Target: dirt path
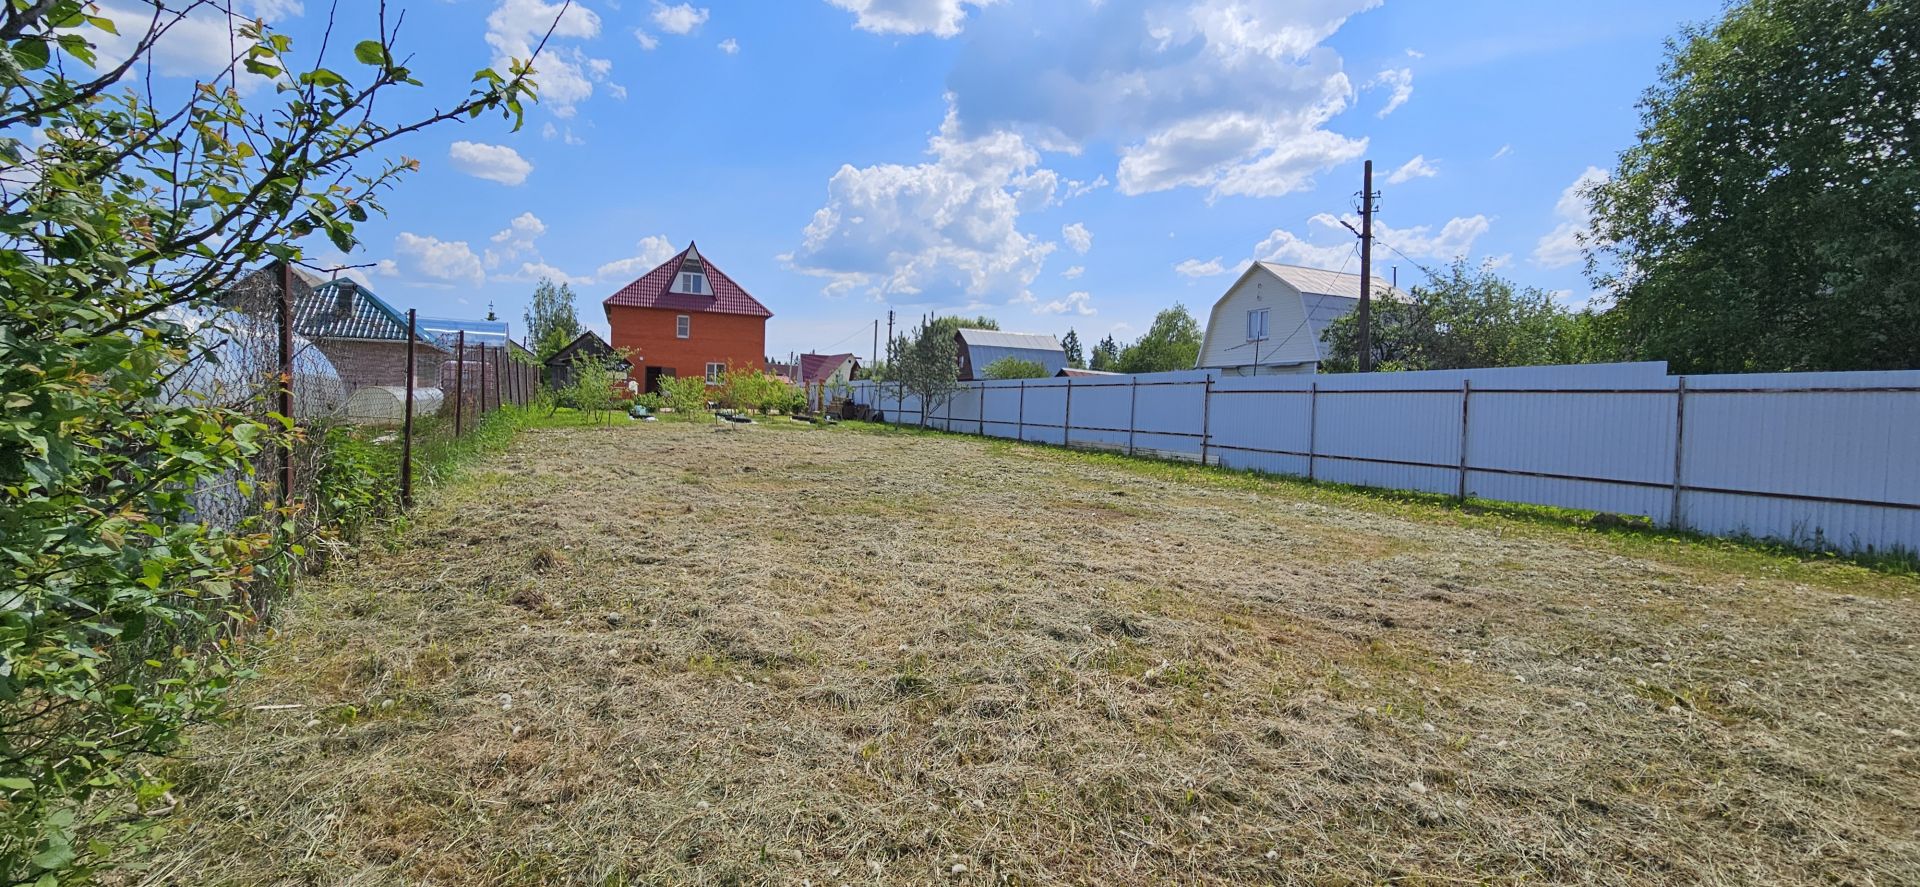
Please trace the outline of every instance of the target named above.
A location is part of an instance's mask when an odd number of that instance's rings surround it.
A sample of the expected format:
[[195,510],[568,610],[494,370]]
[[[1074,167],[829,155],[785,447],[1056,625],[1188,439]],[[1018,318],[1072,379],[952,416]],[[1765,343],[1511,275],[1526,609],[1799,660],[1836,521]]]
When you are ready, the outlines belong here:
[[1846,567],[1584,534],[1515,521],[972,439],[827,429],[632,425],[529,432],[489,468],[427,505],[402,544],[309,583],[233,727],[206,731],[177,777],[184,806],[148,875],[153,882],[420,884],[1016,884],[1600,882],[1920,883],[1920,583]]

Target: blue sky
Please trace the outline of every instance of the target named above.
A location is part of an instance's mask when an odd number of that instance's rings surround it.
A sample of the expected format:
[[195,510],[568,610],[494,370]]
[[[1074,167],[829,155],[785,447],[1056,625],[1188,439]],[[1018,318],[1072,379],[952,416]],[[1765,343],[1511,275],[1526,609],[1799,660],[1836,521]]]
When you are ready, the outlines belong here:
[[[892,307],[905,320],[929,311],[990,313],[1010,330],[1134,337],[1161,308],[1182,301],[1202,319],[1243,262],[1257,257],[1355,271],[1354,240],[1336,221],[1355,207],[1362,159],[1374,159],[1381,206],[1376,270],[1408,283],[1457,254],[1500,263],[1508,276],[1582,302],[1590,294],[1568,236],[1583,220],[1567,189],[1612,164],[1637,129],[1636,99],[1656,75],[1664,40],[1684,24],[1714,17],[1717,0],[1623,0],[1609,4],[1415,0],[801,0],[664,4],[650,0],[586,0],[569,10],[542,63],[545,99],[518,133],[492,119],[437,128],[400,146],[422,169],[384,200],[390,214],[363,227],[367,281],[393,304],[435,314],[482,316],[489,302],[517,325],[534,280],[543,275],[572,282],[584,321],[604,329],[599,301],[690,241],[776,313],[768,328],[768,352],[871,349],[871,322]],[[540,0],[407,2],[402,40],[427,87],[392,107],[397,113],[458,97],[473,69],[522,50],[560,9]],[[254,0],[252,8],[310,49],[326,11],[313,1]],[[371,3],[343,2],[338,27],[354,40],[372,33]],[[155,65],[162,74],[191,75],[191,33]]]

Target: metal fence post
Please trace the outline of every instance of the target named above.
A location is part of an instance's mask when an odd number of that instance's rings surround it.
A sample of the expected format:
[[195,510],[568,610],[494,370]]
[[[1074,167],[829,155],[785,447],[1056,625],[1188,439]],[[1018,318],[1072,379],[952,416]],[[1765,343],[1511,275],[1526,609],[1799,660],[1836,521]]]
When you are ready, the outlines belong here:
[[1137,375],[1130,378],[1130,405],[1128,431],[1127,453],[1131,458],[1135,453],[1135,434],[1137,422],[1137,404],[1138,382]]
[[505,388],[503,380],[503,364],[501,363],[505,350],[504,345],[494,351],[492,361],[494,368],[494,404],[496,411],[503,409]]
[[454,417],[454,429],[456,438],[462,434],[464,414],[464,383],[466,356],[464,337],[464,331],[458,331],[456,335],[456,378],[455,382],[456,394]]
[[1019,387],[1019,397],[1017,409],[1017,423],[1016,439],[1024,441],[1024,405],[1025,379],[1021,379]]
[[1073,377],[1068,377],[1066,384],[1066,390],[1063,426],[1063,436],[1062,447],[1070,447],[1070,437],[1072,425],[1071,420],[1071,395],[1073,388]]
[[1318,385],[1316,380],[1310,384],[1309,417],[1308,464],[1307,478],[1311,481],[1316,480],[1317,436],[1317,413]]
[[977,389],[979,393],[977,404],[977,418],[978,435],[985,436],[984,428],[985,396],[988,389],[983,386]]
[[479,365],[478,372],[479,373],[476,414],[476,420],[483,421],[488,410],[487,405],[487,347],[484,342],[479,345],[479,353],[477,362]]
[[408,309],[408,334],[406,366],[406,389],[404,409],[400,472],[400,496],[402,509],[410,509],[413,503],[412,484],[412,445],[416,379],[416,357],[415,342],[417,334],[417,313],[415,309]]
[[1208,464],[1208,459],[1210,439],[1210,411],[1211,393],[1214,381],[1212,376],[1208,375],[1205,380],[1203,391],[1203,421],[1201,439],[1200,464],[1204,466]]
[[280,447],[280,499],[282,505],[292,505],[295,484],[293,423],[295,409],[294,405],[293,276],[291,265],[283,260],[281,264],[281,289],[278,310],[278,369],[279,375],[278,406],[281,414],[289,424]]
[[1458,461],[1459,467],[1457,499],[1462,502],[1466,501],[1468,490],[1468,450],[1469,408],[1471,389],[1470,379],[1463,379],[1461,390],[1461,417]]
[[1675,446],[1672,491],[1669,520],[1670,529],[1683,530],[1685,526],[1682,510],[1683,478],[1682,472],[1685,441],[1684,433],[1685,423],[1686,376],[1678,376],[1676,382]]

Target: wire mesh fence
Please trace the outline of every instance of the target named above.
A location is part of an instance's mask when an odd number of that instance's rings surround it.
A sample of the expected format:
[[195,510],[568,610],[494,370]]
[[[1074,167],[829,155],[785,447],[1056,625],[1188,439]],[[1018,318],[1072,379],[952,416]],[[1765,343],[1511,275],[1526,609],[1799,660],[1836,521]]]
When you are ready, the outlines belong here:
[[199,344],[170,386],[171,396],[217,404],[293,430],[282,445],[258,459],[252,478],[236,476],[195,490],[196,519],[229,528],[282,504],[294,506],[301,567],[311,569],[357,539],[368,525],[400,514],[412,504],[416,485],[448,461],[504,408],[528,405],[541,394],[539,374],[529,352],[500,331],[431,330],[414,309],[396,310],[363,286],[346,279],[323,280],[291,266],[276,264],[248,275],[229,288],[217,309],[191,318]]

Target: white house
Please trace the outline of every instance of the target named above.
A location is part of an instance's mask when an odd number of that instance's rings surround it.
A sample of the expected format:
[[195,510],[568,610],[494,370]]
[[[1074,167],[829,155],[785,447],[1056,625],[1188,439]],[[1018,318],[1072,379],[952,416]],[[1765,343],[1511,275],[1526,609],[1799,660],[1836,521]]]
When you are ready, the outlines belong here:
[[[1220,369],[1223,375],[1265,375],[1316,372],[1326,347],[1320,337],[1332,321],[1357,308],[1360,289],[1360,275],[1266,262],[1254,262],[1213,306],[1195,368]],[[1373,280],[1374,299],[1403,299],[1406,295],[1383,280]]]

